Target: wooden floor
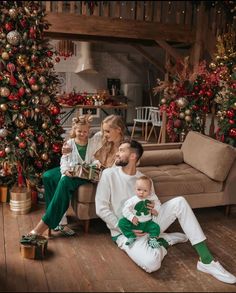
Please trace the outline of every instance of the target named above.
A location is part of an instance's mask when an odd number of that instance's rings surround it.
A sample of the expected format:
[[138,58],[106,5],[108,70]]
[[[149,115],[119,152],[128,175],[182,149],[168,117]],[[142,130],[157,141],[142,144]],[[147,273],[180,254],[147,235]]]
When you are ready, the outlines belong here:
[[[19,249],[19,240],[21,235],[31,230],[43,214],[44,206],[39,204],[30,214],[17,216],[11,213],[8,204],[0,204],[0,291],[23,292],[236,292],[236,286],[223,283],[206,274],[200,272],[196,270],[197,256],[189,242],[170,247],[160,270],[151,274],[145,272],[134,264],[123,251],[118,248],[111,240],[108,230],[101,220],[92,220],[90,234],[85,234],[81,223],[75,218],[70,209],[69,214],[70,227],[76,230],[76,236],[66,237],[55,231],[49,241],[49,248],[47,256],[43,261],[26,259],[21,256]],[[215,256],[227,269],[236,275],[236,213],[231,214],[228,218],[224,216],[224,209],[217,208],[194,210],[208,238],[208,246]],[[177,222],[168,231],[182,231]]]

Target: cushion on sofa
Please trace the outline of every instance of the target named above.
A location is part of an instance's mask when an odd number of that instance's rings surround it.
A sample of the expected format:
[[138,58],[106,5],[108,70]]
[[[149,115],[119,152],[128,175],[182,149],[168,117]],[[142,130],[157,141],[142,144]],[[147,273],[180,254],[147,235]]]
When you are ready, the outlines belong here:
[[179,149],[171,149],[169,150],[152,150],[144,151],[143,155],[140,160],[139,166],[151,166],[155,165],[155,166],[171,164],[179,164],[183,162],[183,154],[181,150]]
[[202,172],[211,178],[218,181],[224,181],[226,178],[236,156],[234,148],[229,145],[220,142],[212,138],[206,136],[197,132],[190,131],[187,136],[181,148],[183,152],[183,156],[184,162],[188,164]]
[[211,180],[208,176],[187,164],[183,163],[184,164],[173,165],[153,166],[139,167],[138,169],[143,173],[148,176],[152,178],[156,194],[160,197],[163,196],[183,195],[192,194],[207,193],[218,192],[222,191],[223,187],[223,182]]
[[95,197],[97,184],[89,183],[87,183],[80,186],[79,187],[75,192],[74,196],[75,196],[76,201],[86,203],[93,203],[95,201]]

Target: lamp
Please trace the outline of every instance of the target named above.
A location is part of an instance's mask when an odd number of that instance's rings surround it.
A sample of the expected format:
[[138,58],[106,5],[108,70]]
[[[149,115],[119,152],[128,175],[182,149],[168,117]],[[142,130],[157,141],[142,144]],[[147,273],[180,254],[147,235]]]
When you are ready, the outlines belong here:
[[76,55],[76,45],[73,41],[69,40],[59,40],[56,46],[56,50],[58,51],[59,55],[60,56],[64,57],[64,61],[65,60],[73,55],[77,56]]

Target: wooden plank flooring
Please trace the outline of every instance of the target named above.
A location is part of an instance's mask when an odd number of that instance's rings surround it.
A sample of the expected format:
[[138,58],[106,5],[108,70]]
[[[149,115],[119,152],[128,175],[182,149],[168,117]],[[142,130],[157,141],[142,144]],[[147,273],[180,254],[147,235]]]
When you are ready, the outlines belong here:
[[[118,248],[111,240],[108,229],[100,219],[92,220],[89,234],[84,234],[82,223],[75,218],[70,208],[68,216],[70,225],[76,232],[76,236],[66,237],[55,231],[49,241],[47,257],[42,261],[22,258],[19,249],[19,240],[21,235],[31,230],[41,217],[45,206],[39,205],[29,214],[16,216],[10,211],[8,203],[0,204],[0,292],[7,292],[236,292],[236,285],[229,285],[218,281],[206,274],[200,272],[196,270],[197,258],[196,252],[188,242],[170,247],[160,270],[151,274],[145,272],[134,264],[123,251]],[[223,207],[194,210],[201,224],[208,239],[208,245],[213,254],[227,269],[236,275],[236,212],[232,213],[229,217],[225,217]],[[181,231],[179,224],[175,223],[168,231]]]

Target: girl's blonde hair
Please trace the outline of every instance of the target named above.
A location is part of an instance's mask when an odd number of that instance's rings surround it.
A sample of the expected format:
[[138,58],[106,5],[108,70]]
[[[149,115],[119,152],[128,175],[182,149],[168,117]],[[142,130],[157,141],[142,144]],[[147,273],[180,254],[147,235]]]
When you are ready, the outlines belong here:
[[120,129],[121,141],[124,139],[125,127],[125,125],[123,121],[121,116],[112,114],[108,116],[102,121],[101,126],[102,137],[104,133],[103,130],[103,125],[104,123],[108,123],[110,127],[116,129]]
[[72,120],[72,128],[70,134],[70,138],[74,138],[76,136],[75,131],[76,127],[80,126],[81,125],[85,125],[89,127],[90,127],[91,121],[92,123],[93,118],[91,114],[85,114],[87,115],[83,115],[75,117]]

